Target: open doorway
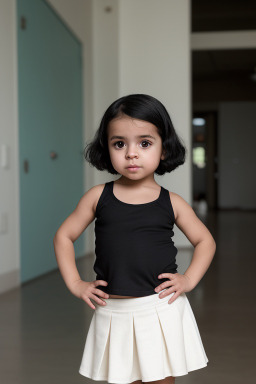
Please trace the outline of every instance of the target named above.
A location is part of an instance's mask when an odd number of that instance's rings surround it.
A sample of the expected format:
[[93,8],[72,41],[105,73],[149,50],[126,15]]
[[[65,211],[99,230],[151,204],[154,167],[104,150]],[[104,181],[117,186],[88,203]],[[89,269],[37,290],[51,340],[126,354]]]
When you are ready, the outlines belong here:
[[204,212],[213,209],[255,209],[256,184],[253,176],[256,171],[255,131],[256,117],[256,49],[253,34],[256,29],[256,3],[252,0],[233,3],[231,12],[229,2],[220,0],[209,1],[199,0],[192,0],[191,24],[192,28],[192,50],[191,54],[192,72],[192,116],[191,129],[193,153],[193,191],[194,207],[200,206]]
[[217,133],[217,111],[208,111],[206,112],[196,112],[193,114],[192,127],[192,155],[193,177],[193,204],[195,208],[203,210],[211,209],[215,209],[218,207],[217,194],[218,172]]
[[[217,50],[192,51],[193,93],[193,120],[191,124],[193,143],[193,190],[194,206],[203,212],[213,209],[255,209],[255,203],[256,185],[252,176],[256,171],[256,158],[254,146],[255,140],[256,108],[256,49],[221,49]],[[242,186],[247,186],[246,190]]]

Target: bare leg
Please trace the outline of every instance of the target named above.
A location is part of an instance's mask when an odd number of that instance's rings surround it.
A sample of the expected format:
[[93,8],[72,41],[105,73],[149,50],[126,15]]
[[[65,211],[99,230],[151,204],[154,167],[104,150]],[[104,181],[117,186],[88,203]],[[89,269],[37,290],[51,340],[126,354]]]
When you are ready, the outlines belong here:
[[131,383],[132,384],[142,384],[142,381],[140,380],[138,380]]
[[175,377],[169,376],[164,379],[155,381],[147,382],[148,383],[144,382],[142,383],[145,384],[175,384]]

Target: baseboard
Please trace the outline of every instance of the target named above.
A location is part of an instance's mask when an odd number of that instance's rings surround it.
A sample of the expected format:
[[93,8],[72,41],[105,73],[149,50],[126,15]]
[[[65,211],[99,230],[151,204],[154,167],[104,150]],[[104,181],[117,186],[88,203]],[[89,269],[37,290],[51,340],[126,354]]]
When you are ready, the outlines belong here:
[[0,294],[16,288],[20,287],[20,270],[14,270],[0,275]]

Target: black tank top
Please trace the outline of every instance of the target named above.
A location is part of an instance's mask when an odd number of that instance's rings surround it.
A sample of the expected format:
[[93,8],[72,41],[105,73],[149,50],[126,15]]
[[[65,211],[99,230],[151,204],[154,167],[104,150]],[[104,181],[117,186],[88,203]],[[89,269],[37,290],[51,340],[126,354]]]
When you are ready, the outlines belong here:
[[101,290],[109,294],[129,296],[147,296],[155,293],[154,288],[163,282],[169,278],[158,279],[158,275],[164,272],[177,273],[176,255],[177,250],[172,239],[175,218],[168,190],[162,187],[159,197],[152,202],[140,204],[128,204],[117,199],[113,192],[113,181],[106,183],[97,204],[95,226],[95,246],[96,260],[93,267],[96,274],[96,280],[102,279],[108,282],[107,286],[97,286]]

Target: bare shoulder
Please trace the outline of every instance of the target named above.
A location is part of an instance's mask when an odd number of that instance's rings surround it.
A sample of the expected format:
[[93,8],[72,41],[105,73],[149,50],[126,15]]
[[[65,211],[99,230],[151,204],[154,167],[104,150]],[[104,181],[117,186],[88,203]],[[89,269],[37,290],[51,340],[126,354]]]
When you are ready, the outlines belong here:
[[175,220],[176,221],[181,214],[191,210],[193,211],[192,207],[188,204],[186,200],[184,199],[178,194],[174,192],[171,192],[169,191],[170,198],[174,212]]
[[99,184],[91,188],[91,193],[94,197],[93,208],[94,213],[96,213],[96,208],[100,197],[102,193],[105,186],[105,183],[101,184]]
[[70,238],[73,241],[75,241],[95,218],[96,207],[100,196],[104,188],[104,184],[98,184],[100,185],[94,186],[85,192],[78,202],[74,210],[65,220],[61,225],[57,231],[55,236],[59,235],[63,235]]
[[103,191],[105,184],[103,183],[104,184],[99,184],[94,186],[87,190],[81,198],[78,205],[80,206],[80,210],[82,206],[83,208],[83,205],[90,206],[91,209],[94,213],[95,214],[98,201]]

